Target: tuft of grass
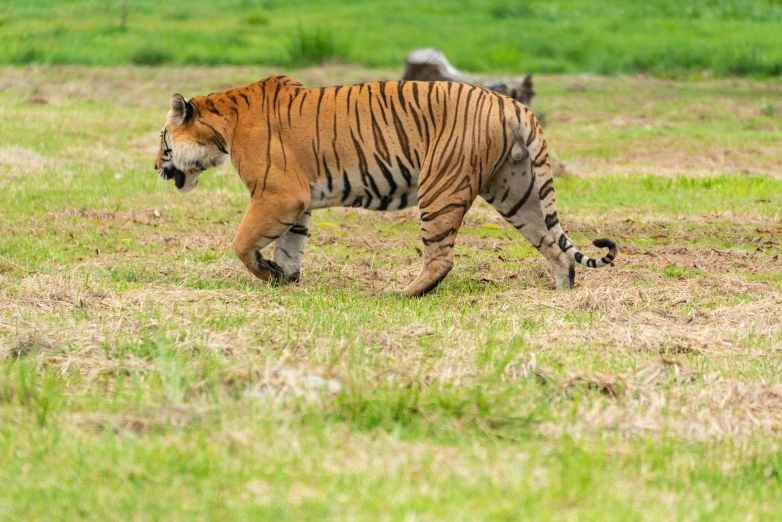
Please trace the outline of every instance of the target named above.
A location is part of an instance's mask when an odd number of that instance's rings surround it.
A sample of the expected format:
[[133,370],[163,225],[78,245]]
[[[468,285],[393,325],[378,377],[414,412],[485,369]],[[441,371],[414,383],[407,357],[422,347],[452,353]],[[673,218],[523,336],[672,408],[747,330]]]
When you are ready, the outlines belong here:
[[255,27],[265,26],[270,23],[268,16],[262,13],[249,13],[244,19],[244,24]]
[[312,29],[299,28],[290,38],[286,46],[289,64],[294,67],[300,67],[316,65],[332,62],[343,62],[349,59],[350,45],[344,38],[340,37],[333,31],[323,26]]
[[519,18],[523,17],[532,18],[537,14],[534,8],[527,3],[522,4],[509,2],[501,2],[493,5],[489,8],[489,12],[492,17],[497,20],[504,20],[510,18]]
[[44,54],[39,48],[31,46],[24,46],[11,54],[9,61],[11,64],[18,65],[25,65],[41,61],[44,55]]
[[130,59],[133,64],[137,65],[158,66],[167,63],[171,61],[171,54],[163,48],[155,46],[145,46],[137,49],[132,54]]

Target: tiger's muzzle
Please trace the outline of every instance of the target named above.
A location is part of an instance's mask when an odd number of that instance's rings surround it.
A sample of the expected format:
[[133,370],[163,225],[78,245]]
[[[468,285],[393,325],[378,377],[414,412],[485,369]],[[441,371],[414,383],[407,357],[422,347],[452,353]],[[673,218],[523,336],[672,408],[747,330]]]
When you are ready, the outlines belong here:
[[174,179],[176,188],[180,190],[185,186],[186,178],[186,174],[182,171],[174,167],[168,167],[159,169],[159,175],[166,180]]

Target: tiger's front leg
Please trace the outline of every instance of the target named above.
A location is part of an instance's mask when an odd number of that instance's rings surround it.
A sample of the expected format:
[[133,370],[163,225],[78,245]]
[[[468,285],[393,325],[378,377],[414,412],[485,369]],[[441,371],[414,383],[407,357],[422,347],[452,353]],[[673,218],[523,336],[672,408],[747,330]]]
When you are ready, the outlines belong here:
[[252,274],[265,281],[275,283],[288,283],[298,279],[298,268],[295,274],[286,272],[285,268],[276,262],[263,258],[261,251],[264,247],[286,235],[300,220],[309,203],[301,198],[286,197],[278,193],[274,197],[258,198],[251,201],[244,218],[237,231],[234,241],[234,248],[238,257]]
[[306,247],[309,231],[311,215],[311,211],[307,210],[289,230],[275,241],[273,258],[275,263],[283,269],[287,281],[292,282],[299,281],[301,265]]

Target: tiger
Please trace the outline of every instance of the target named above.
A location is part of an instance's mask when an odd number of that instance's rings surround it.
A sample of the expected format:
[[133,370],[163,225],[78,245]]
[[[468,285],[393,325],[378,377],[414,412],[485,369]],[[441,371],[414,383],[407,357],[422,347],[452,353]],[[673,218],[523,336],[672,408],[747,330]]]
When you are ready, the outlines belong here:
[[[334,207],[357,207],[380,211],[419,207],[423,265],[418,275],[397,294],[412,297],[421,296],[433,290],[453,268],[455,240],[466,213],[479,195],[491,205],[547,259],[553,268],[556,289],[573,289],[576,263],[592,268],[610,265],[619,253],[615,240],[594,239],[595,247],[609,249],[604,257],[593,260],[580,252],[562,229],[556,209],[554,184],[548,150],[539,122],[527,107],[508,97],[474,85],[449,81],[379,81],[347,86],[308,88],[288,76],[276,75],[242,88],[187,99],[178,93],[172,96],[155,164],[159,177],[174,181],[177,192],[188,192],[195,188],[202,172],[230,160],[250,195],[250,202],[233,240],[234,252],[252,275],[267,282],[285,284],[299,281],[313,210]],[[272,244],[271,260],[264,257],[261,250]]]

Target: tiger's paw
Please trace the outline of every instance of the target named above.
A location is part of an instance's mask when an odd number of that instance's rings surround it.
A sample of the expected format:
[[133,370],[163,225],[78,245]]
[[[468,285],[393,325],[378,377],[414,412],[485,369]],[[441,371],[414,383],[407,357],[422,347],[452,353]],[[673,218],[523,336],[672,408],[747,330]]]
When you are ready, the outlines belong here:
[[270,283],[275,284],[287,284],[289,281],[282,267],[273,261],[264,259],[260,251],[255,251],[255,259],[257,267],[262,274],[267,274],[267,277],[261,279],[265,279]]

